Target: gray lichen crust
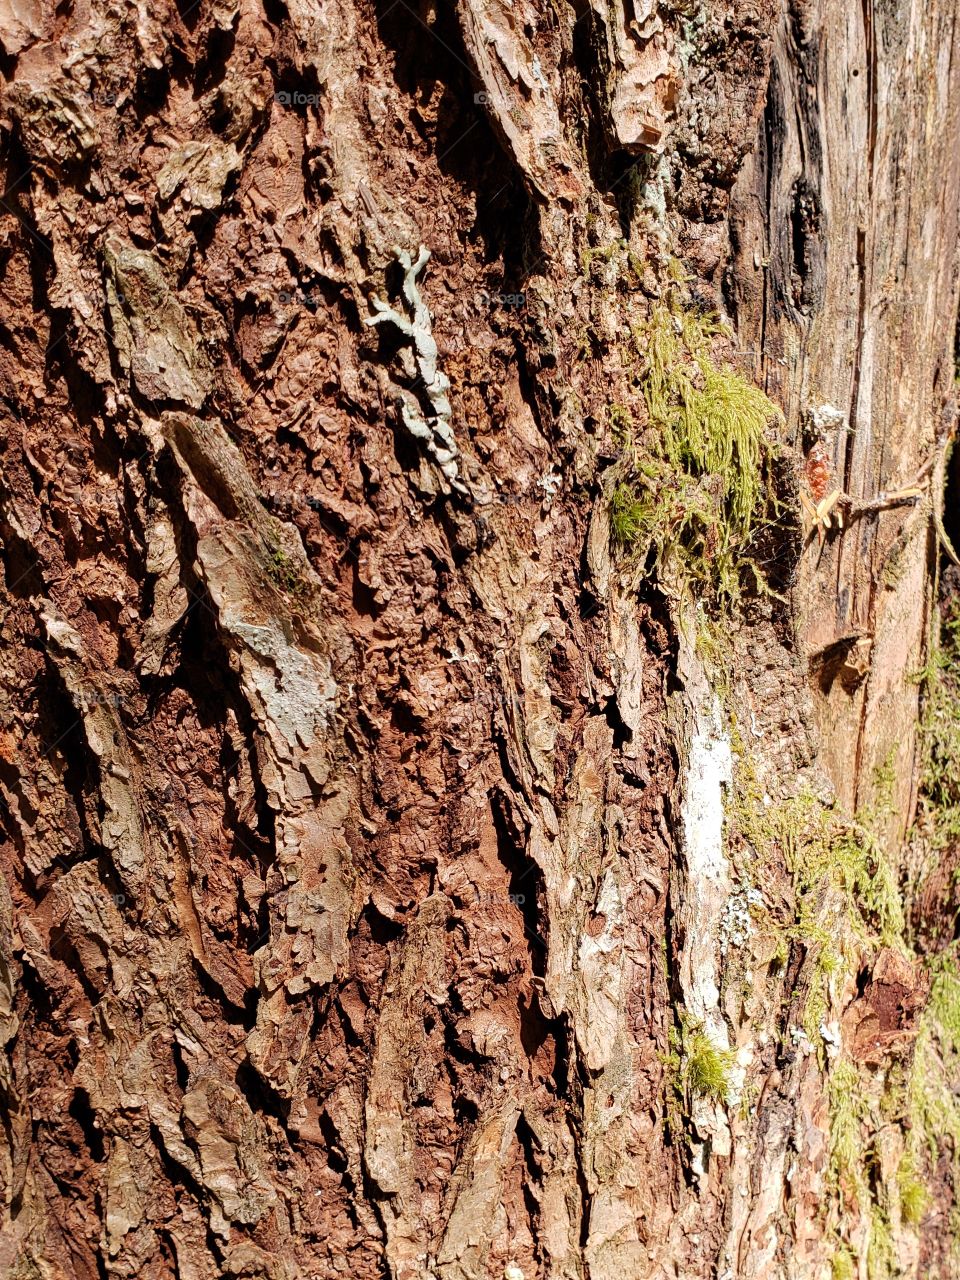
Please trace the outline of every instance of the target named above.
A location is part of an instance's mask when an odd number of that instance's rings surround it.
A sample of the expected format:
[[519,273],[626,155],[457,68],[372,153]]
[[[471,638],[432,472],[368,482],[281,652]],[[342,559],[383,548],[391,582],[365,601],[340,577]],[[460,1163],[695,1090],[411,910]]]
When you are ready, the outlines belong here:
[[405,315],[373,295],[370,300],[376,314],[366,318],[365,323],[370,326],[390,322],[412,341],[417,370],[433,412],[425,419],[415,397],[409,392],[404,392],[401,399],[401,416],[405,426],[421,442],[451,488],[466,495],[469,491],[461,479],[458,461],[459,453],[451,424],[452,411],[448,395],[450,381],[438,368],[438,350],[432,331],[430,312],[417,287],[417,278],[431,256],[429,250],[421,245],[416,259],[412,260],[409,252],[398,247],[393,250],[404,273],[402,292],[409,315]]

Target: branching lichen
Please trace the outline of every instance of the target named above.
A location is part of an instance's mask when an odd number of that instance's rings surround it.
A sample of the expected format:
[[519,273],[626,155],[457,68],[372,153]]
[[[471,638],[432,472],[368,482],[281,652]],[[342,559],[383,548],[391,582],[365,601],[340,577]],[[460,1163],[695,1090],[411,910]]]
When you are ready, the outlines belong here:
[[388,321],[412,341],[418,373],[433,413],[425,419],[414,396],[407,391],[401,400],[401,417],[406,427],[425,447],[451,488],[465,494],[469,491],[460,477],[458,458],[459,452],[451,425],[452,411],[448,395],[450,382],[438,367],[438,352],[429,311],[419,292],[417,278],[431,256],[429,250],[422,246],[415,261],[405,249],[393,250],[404,273],[402,291],[409,317],[373,296],[370,300],[376,314],[365,319],[367,325],[374,326]]

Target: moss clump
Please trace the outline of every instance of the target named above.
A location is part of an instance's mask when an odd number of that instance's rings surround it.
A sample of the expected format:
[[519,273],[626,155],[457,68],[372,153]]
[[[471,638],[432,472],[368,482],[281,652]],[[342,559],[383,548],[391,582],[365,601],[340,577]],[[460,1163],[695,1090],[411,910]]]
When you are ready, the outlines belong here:
[[686,1037],[684,1070],[687,1082],[693,1094],[723,1103],[727,1101],[731,1087],[731,1072],[736,1056],[733,1050],[725,1050],[716,1046],[703,1029],[692,1032]]
[[960,837],[960,601],[955,600],[944,618],[926,666],[916,677],[922,684],[923,706],[921,725],[922,760],[921,811],[919,824],[936,850]]
[[308,584],[300,568],[293,558],[289,556],[277,542],[273,542],[268,545],[266,552],[266,571],[274,585],[295,598],[302,598],[308,591]]
[[887,1210],[881,1205],[873,1203],[869,1218],[869,1236],[867,1254],[867,1273],[870,1280],[885,1280],[899,1273],[896,1248],[894,1242]]
[[589,275],[594,264],[598,262],[607,265],[620,255],[627,253],[628,245],[626,240],[619,238],[601,246],[590,247],[582,251],[580,258],[581,271],[585,275]]
[[684,1122],[693,1101],[699,1097],[723,1104],[729,1103],[733,1081],[732,1073],[736,1060],[735,1051],[721,1048],[711,1038],[701,1022],[692,1019],[686,1011],[680,1010],[678,1024],[670,1030],[670,1050],[662,1059],[665,1068],[664,1083],[664,1100],[667,1128],[677,1136],[684,1132]]
[[836,1249],[831,1260],[832,1280],[855,1280],[856,1274],[856,1258],[845,1245],[839,1244]]
[[905,1088],[904,1109],[910,1136],[909,1154],[917,1173],[922,1170],[925,1159],[934,1168],[939,1161],[942,1144],[946,1144],[952,1155],[954,1186],[960,1186],[960,1033],[960,980],[954,948],[931,963],[932,978],[929,999],[922,1018],[910,1073]]
[[819,835],[795,851],[798,855],[790,866],[801,897],[801,911],[807,911],[814,906],[816,897],[825,887],[837,888],[848,907],[847,921],[861,937],[873,935],[886,945],[896,945],[902,937],[905,923],[902,903],[893,868],[887,853],[873,832],[870,820],[846,821],[832,810],[823,809]]
[[902,1219],[910,1226],[918,1226],[922,1220],[931,1199],[929,1192],[919,1172],[917,1160],[909,1149],[901,1159],[898,1169],[897,1179]]
[[[806,788],[776,804],[763,794],[752,759],[740,751],[735,790],[729,816],[733,834],[771,868],[783,861],[793,877],[795,903],[793,920],[779,922],[781,930],[816,953],[816,969],[824,984],[843,965],[843,939],[877,941],[896,946],[904,931],[903,907],[890,857],[874,832],[882,814],[863,810],[854,821]],[[841,917],[839,930],[829,916],[829,892]]]
[[960,1059],[960,972],[957,965],[956,947],[952,947],[933,961],[930,967],[932,979],[926,1014],[935,1030],[942,1051],[955,1060]]
[[[679,579],[683,588],[695,582],[710,588],[721,598],[732,599],[739,594],[741,567],[750,564],[747,548],[756,524],[772,500],[768,482],[771,451],[767,428],[781,413],[765,394],[730,367],[716,365],[710,354],[711,341],[720,331],[715,318],[681,308],[675,301],[655,304],[646,323],[633,333],[643,360],[639,386],[646,404],[649,425],[641,441],[633,437],[624,448],[623,473],[611,500],[612,539],[617,550],[643,559],[653,550],[655,562]],[[763,585],[758,568],[751,564],[756,582]]]
[[649,504],[637,496],[636,492],[628,483],[620,483],[613,491],[610,506],[610,524],[611,536],[615,546],[626,549],[634,546],[646,539],[650,531],[650,514]]
[[830,1146],[829,1179],[834,1189],[859,1200],[866,1190],[866,1182],[863,1169],[863,1125],[869,1118],[869,1106],[857,1069],[851,1061],[842,1060],[837,1062],[830,1074],[827,1087],[830,1121]]
[[[891,1201],[889,1188],[884,1185],[876,1141],[876,1124],[871,1100],[856,1066],[847,1059],[837,1062],[830,1074],[827,1087],[830,1121],[830,1157],[828,1179],[842,1224],[848,1207],[855,1205],[867,1229],[867,1274],[870,1280],[887,1280],[897,1274],[897,1256],[891,1225]],[[853,1269],[839,1274],[855,1274],[855,1257],[848,1245],[841,1243],[834,1257],[834,1275],[838,1259],[843,1267],[847,1261]]]
[[[901,1225],[918,1228],[932,1202],[925,1171],[940,1168],[944,1154],[951,1160],[951,1185],[960,1188],[960,981],[955,946],[929,963],[931,985],[909,1066],[893,1066],[889,1071],[878,1117],[856,1066],[845,1059],[837,1063],[830,1075],[828,1090],[830,1122],[830,1179],[842,1218],[845,1205],[855,1204],[868,1227],[867,1271],[871,1280],[881,1280],[899,1274],[891,1226],[898,1206]],[[893,1123],[903,1131],[905,1145],[896,1171],[896,1188],[884,1181],[877,1149],[879,1132]],[[951,1223],[955,1260],[960,1260],[960,1234]]]
[[[942,1168],[944,1157],[948,1157],[954,1202],[950,1230],[954,1244],[953,1259],[960,1265],[960,1206],[957,1201],[960,1184],[960,965],[957,942],[951,942],[943,951],[925,960],[931,988],[920,1023],[909,1070],[893,1089],[892,1107],[905,1129],[907,1145],[898,1173],[901,1213],[906,1223],[919,1224],[932,1200],[927,1180],[931,1172]],[[917,675],[922,685],[920,802],[914,838],[922,862],[939,859],[940,851],[960,839],[960,601],[954,600],[941,618],[926,667]]]
[[634,420],[631,411],[625,406],[615,402],[609,408],[609,419],[614,438],[621,446],[625,446],[630,441]]

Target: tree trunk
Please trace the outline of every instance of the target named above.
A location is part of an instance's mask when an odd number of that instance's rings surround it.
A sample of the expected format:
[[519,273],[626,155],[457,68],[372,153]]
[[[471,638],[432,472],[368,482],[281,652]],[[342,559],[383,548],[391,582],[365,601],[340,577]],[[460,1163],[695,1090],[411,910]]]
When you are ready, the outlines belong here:
[[948,449],[954,433],[960,149],[957,10],[945,0],[707,0],[575,0],[221,0],[125,6],[4,0],[0,525],[3,541],[0,767],[0,1077],[3,1274],[23,1280],[75,1277],[456,1280],[956,1276],[960,1198],[960,982],[953,956],[960,775],[960,665],[951,600]]

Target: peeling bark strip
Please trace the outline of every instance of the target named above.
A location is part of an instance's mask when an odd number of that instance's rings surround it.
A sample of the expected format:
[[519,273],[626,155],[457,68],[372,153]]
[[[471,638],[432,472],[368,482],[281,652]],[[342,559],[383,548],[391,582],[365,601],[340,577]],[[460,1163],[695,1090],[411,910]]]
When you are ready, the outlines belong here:
[[[6,1276],[408,1280],[782,1280],[958,1274],[948,1245],[960,1171],[954,1046],[937,1026],[957,976],[944,944],[955,846],[924,827],[902,845],[916,802],[921,666],[932,698],[930,638],[938,557],[957,524],[941,507],[953,432],[960,150],[955,5],[791,0],[590,0],[566,7],[535,0],[365,0],[62,6],[0,3],[2,66],[0,585],[0,1269]],[[786,416],[763,443],[765,506],[735,551],[740,608],[720,607],[710,578],[724,545],[727,480],[654,437],[678,418],[663,349],[698,390],[710,374],[723,388],[692,429],[724,430],[731,474],[743,465],[742,378],[761,384]],[[677,542],[703,529],[699,579],[639,549],[651,508]]]

